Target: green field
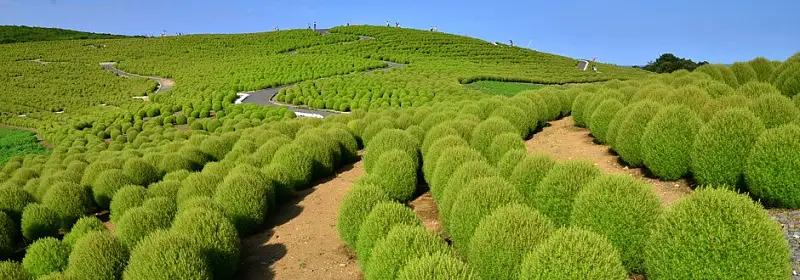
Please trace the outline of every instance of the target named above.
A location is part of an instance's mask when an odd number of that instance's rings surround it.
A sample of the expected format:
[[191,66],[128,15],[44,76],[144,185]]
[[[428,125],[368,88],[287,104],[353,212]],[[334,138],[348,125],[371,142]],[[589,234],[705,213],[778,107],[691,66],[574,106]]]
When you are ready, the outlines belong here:
[[548,85],[524,83],[504,82],[490,81],[477,81],[464,86],[469,88],[482,91],[489,94],[508,96],[513,96],[523,91],[528,90],[535,90],[543,88]]
[[0,127],[0,164],[5,164],[11,157],[18,156],[24,156],[30,154],[43,154],[48,150],[41,145],[40,145],[34,133],[29,131]]

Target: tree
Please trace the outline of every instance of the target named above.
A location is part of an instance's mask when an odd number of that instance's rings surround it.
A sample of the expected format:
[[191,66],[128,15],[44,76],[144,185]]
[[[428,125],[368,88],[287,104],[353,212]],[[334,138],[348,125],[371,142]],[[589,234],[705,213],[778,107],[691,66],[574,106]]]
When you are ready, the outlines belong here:
[[664,53],[655,61],[648,62],[646,66],[642,67],[642,69],[653,72],[660,73],[670,73],[678,70],[685,69],[691,71],[698,67],[709,63],[707,61],[703,61],[698,63],[693,62],[691,59],[687,59],[678,57],[671,53]]

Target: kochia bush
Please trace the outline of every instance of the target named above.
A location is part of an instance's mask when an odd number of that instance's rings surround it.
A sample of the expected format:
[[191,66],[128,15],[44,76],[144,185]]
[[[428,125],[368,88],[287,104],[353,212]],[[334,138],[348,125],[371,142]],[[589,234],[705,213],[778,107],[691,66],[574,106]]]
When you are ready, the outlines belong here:
[[767,129],[774,128],[784,124],[790,123],[800,117],[800,111],[787,96],[773,94],[761,96],[754,100],[750,107],[750,109],[756,116],[760,118]]
[[131,252],[130,261],[123,274],[123,279],[142,280],[194,279],[203,280],[213,280],[209,264],[203,257],[199,244],[194,243],[186,237],[168,231],[158,231],[145,238],[137,248]]
[[141,186],[135,185],[127,185],[129,186],[122,187],[114,196],[110,204],[110,218],[112,222],[117,223],[127,210],[133,208],[141,206],[144,201],[147,197],[148,190]]
[[447,243],[436,234],[428,231],[423,226],[400,225],[396,225],[389,232],[384,239],[380,240],[373,248],[369,262],[364,270],[365,279],[395,279],[398,273],[410,260],[438,253],[444,253],[450,251]]
[[406,152],[411,158],[414,165],[414,169],[417,169],[419,162],[419,148],[420,144],[416,138],[412,135],[409,132],[397,129],[386,129],[377,134],[367,145],[364,157],[364,164],[366,172],[370,173],[377,164],[383,153],[396,149]]
[[469,252],[470,248],[469,243],[473,236],[475,230],[482,219],[488,215],[494,210],[512,203],[520,203],[522,200],[520,194],[503,179],[496,177],[489,177],[471,181],[457,196],[450,210],[449,215],[445,225],[456,247],[465,252]]
[[747,160],[745,175],[748,191],[767,205],[784,208],[796,209],[800,208],[800,160],[800,126],[791,124],[767,130],[759,136]]
[[119,189],[127,185],[131,184],[133,180],[126,175],[125,172],[119,169],[113,169],[107,170],[99,174],[92,184],[92,188],[94,199],[98,206],[102,209],[108,209],[110,205],[111,200]]
[[388,195],[390,199],[401,202],[407,202],[412,198],[416,190],[417,182],[417,175],[416,164],[408,153],[398,149],[385,152],[381,155],[372,171],[367,177],[369,181],[380,187]]
[[126,161],[122,169],[131,180],[133,184],[145,186],[157,181],[160,177],[159,171],[152,165],[143,159],[139,158],[133,158]]
[[525,144],[523,140],[517,134],[511,133],[502,133],[494,138],[487,152],[486,156],[492,164],[497,164],[507,152],[514,151],[525,151]]
[[394,226],[399,225],[421,226],[422,222],[412,210],[403,205],[396,202],[383,202],[374,206],[372,210],[363,221],[358,234],[357,243],[355,249],[361,267],[365,268],[369,262],[372,250],[376,243],[383,239]]
[[156,230],[169,228],[169,221],[160,218],[159,214],[152,210],[141,207],[136,207],[125,212],[124,214],[115,225],[115,232],[119,239],[127,248],[132,249],[145,237]]
[[497,163],[496,166],[501,176],[508,179],[515,168],[529,153],[525,150],[517,150],[519,149],[509,151],[503,155]]
[[480,160],[478,161],[472,161],[463,163],[455,170],[445,186],[441,198],[437,200],[437,205],[442,222],[447,222],[452,204],[453,204],[461,191],[468,187],[470,182],[477,179],[488,177],[494,177],[498,175],[497,170],[484,161]]
[[51,237],[47,237],[36,241],[27,248],[25,256],[22,262],[25,272],[32,278],[39,278],[48,274],[61,271],[66,268],[70,251],[70,247],[59,240]]
[[306,152],[303,147],[295,143],[291,143],[283,146],[278,149],[273,157],[271,165],[283,166],[287,180],[287,188],[292,189],[300,189],[309,184],[312,178],[312,174],[314,163],[312,155]]
[[574,201],[578,194],[584,187],[587,184],[603,173],[593,163],[586,161],[575,161],[569,161],[555,164],[545,177],[540,181],[533,194],[533,199],[531,205],[536,208],[543,214],[548,217],[558,226],[568,226]]
[[67,246],[73,247],[77,242],[79,240],[87,234],[94,231],[108,231],[107,227],[97,218],[93,216],[86,216],[77,220],[70,230],[64,237],[62,240]]
[[719,113],[699,130],[693,144],[691,169],[697,182],[702,185],[721,185],[736,186],[740,185],[746,160],[757,138],[764,129],[764,125],[752,112],[742,109],[731,109]]
[[0,187],[0,211],[5,212],[13,221],[19,222],[20,218],[25,207],[30,204],[36,201],[33,195],[21,189],[12,187]]
[[52,236],[57,236],[62,223],[58,213],[42,204],[35,203],[27,205],[22,213],[21,224],[22,235],[28,240],[34,240],[45,237]]
[[479,279],[478,274],[466,264],[451,254],[441,253],[437,253],[428,255],[411,260],[408,260],[406,265],[398,274],[396,279],[403,280],[472,280]]
[[620,260],[618,252],[607,239],[593,232],[581,229],[565,228],[556,231],[548,239],[544,241],[532,252],[526,256],[521,265],[521,271],[519,279],[530,280],[561,279],[615,279],[622,280],[627,278],[627,273]]
[[440,156],[444,154],[444,151],[450,148],[459,146],[464,147],[468,147],[469,145],[464,139],[458,136],[454,135],[449,135],[438,140],[433,143],[430,147],[428,153],[424,154],[423,160],[423,164],[422,168],[424,177],[429,184],[431,184],[436,164]]
[[660,110],[647,125],[641,139],[641,149],[644,164],[658,177],[667,180],[673,180],[678,179],[688,174],[691,161],[691,150],[696,135],[703,123],[699,116],[685,105],[671,105]]
[[638,167],[642,165],[643,161],[643,157],[641,151],[641,138],[649,122],[661,108],[661,105],[651,101],[641,101],[632,107],[625,119],[619,125],[617,132],[617,137],[614,141],[614,149],[624,161],[634,167]]
[[4,212],[0,210],[0,258],[5,259],[12,254],[15,248],[19,234],[19,229],[14,221]]
[[235,170],[228,175],[216,190],[213,197],[216,204],[223,208],[226,214],[231,220],[238,230],[244,237],[256,231],[257,227],[264,223],[270,205],[270,201],[274,201],[275,190],[271,183],[262,172],[256,169],[251,171],[243,170]]
[[24,270],[22,265],[18,262],[10,261],[0,261],[0,278],[4,279],[17,280],[25,280],[30,278]]
[[208,263],[215,279],[229,279],[233,277],[239,265],[240,251],[240,243],[239,236],[234,225],[221,213],[214,210],[203,208],[195,208],[184,211],[176,217],[175,221],[171,229],[172,233],[184,237],[201,250],[201,252]]
[[[447,183],[451,176],[461,164],[472,161],[478,161],[485,160],[483,156],[477,151],[469,147],[458,146],[444,150],[442,154],[434,164],[435,164],[434,172],[432,178],[429,178],[429,184],[432,196],[437,200],[441,199]],[[425,164],[431,164],[430,162]]]
[[340,236],[349,247],[356,248],[360,227],[375,205],[384,202],[390,201],[390,198],[378,186],[362,181],[357,181],[348,192],[343,199],[342,203],[338,210],[337,227]]
[[530,120],[526,118],[526,114],[523,110],[512,105],[507,105],[494,110],[488,117],[498,117],[506,120],[510,123],[516,128],[517,134],[520,138],[525,138],[529,135]]
[[606,143],[606,132],[609,124],[619,110],[623,108],[623,104],[615,99],[608,99],[599,104],[597,108],[594,112],[588,119],[589,128],[593,135],[599,143]]
[[113,279],[119,279],[122,275],[128,260],[129,252],[126,247],[109,232],[97,231],[93,231],[82,238],[76,243],[69,257],[68,264],[66,271],[67,274],[78,279],[96,280]]
[[508,179],[509,183],[521,194],[525,203],[530,206],[535,207],[533,200],[533,196],[536,191],[537,187],[541,180],[545,177],[556,162],[547,154],[541,153],[536,153],[532,154],[527,154],[513,170]]
[[485,156],[489,154],[489,150],[493,140],[498,135],[509,132],[517,133],[516,128],[509,122],[503,118],[495,117],[490,117],[479,124],[473,131],[471,136],[470,145],[475,149]]

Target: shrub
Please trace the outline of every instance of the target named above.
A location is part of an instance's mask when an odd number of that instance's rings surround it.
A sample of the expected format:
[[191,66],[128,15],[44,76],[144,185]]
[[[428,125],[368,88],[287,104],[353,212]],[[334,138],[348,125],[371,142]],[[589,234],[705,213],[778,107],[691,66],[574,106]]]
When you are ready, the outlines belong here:
[[122,165],[115,161],[97,161],[90,164],[84,171],[81,181],[81,185],[86,186],[92,186],[95,181],[99,175],[105,171],[112,169],[118,169],[122,168]]
[[389,232],[384,239],[380,240],[373,248],[369,262],[364,270],[365,279],[395,279],[398,273],[406,264],[410,260],[439,253],[445,253],[450,252],[446,242],[434,233],[427,231],[423,226],[400,225],[396,225]]
[[606,133],[609,124],[618,111],[622,109],[623,104],[615,99],[609,99],[599,104],[593,114],[588,119],[588,125],[592,134],[599,143],[606,143]]
[[[122,243],[114,237],[111,233],[102,231],[94,231],[89,233],[77,241],[69,257],[66,273],[67,274],[78,279],[97,280],[112,279],[118,279],[122,276],[122,272],[128,260],[128,251]],[[150,251],[161,251],[159,250],[147,250]]]
[[371,140],[379,133],[384,130],[391,129],[396,129],[395,125],[393,124],[391,120],[383,119],[375,121],[368,125],[364,130],[361,136],[364,146],[368,145]]
[[313,172],[312,178],[322,178],[330,175],[333,173],[336,163],[336,159],[332,148],[338,148],[337,144],[330,141],[324,133],[315,129],[316,131],[309,132],[298,135],[294,142],[299,145],[308,153],[312,156],[314,164],[312,174]]
[[150,184],[159,180],[160,176],[159,171],[149,163],[144,160],[140,158],[132,158],[127,161],[124,165],[122,170],[130,179],[132,183],[137,185],[146,186]]
[[555,164],[552,168],[536,187],[531,205],[536,208],[543,214],[548,217],[558,226],[564,226],[568,225],[574,201],[578,194],[584,187],[587,184],[603,173],[592,163],[587,161],[579,161],[575,160]]
[[444,150],[435,163],[434,173],[429,183],[431,193],[434,199],[439,200],[441,199],[446,186],[447,182],[459,166],[465,162],[486,160],[477,150],[467,147],[458,147],[454,147]]
[[449,212],[448,217],[445,221],[445,225],[449,232],[455,246],[464,252],[469,252],[470,249],[469,244],[475,230],[482,219],[493,211],[508,204],[521,202],[521,195],[504,180],[498,177],[491,177],[473,180],[457,195]]
[[499,108],[493,111],[489,116],[490,118],[497,117],[507,120],[511,124],[516,128],[516,134],[521,138],[526,138],[529,133],[530,120],[525,118],[527,117],[524,111],[512,105],[507,105]]
[[421,226],[422,222],[412,210],[401,204],[394,202],[381,202],[374,206],[372,210],[363,221],[358,234],[355,250],[362,268],[365,268],[369,262],[371,252],[376,243],[383,239],[394,226],[399,225]]
[[745,62],[735,62],[730,67],[736,77],[739,84],[744,84],[748,82],[753,81],[758,79],[758,75],[754,69],[751,65]]
[[403,280],[470,280],[479,279],[479,276],[472,269],[457,258],[449,254],[441,253],[435,253],[414,259],[410,259],[398,274],[396,279]]
[[533,153],[525,156],[513,170],[508,180],[511,185],[516,188],[518,192],[522,195],[524,202],[530,206],[535,207],[533,200],[538,185],[556,163],[549,155],[542,153]]
[[143,187],[135,185],[129,185],[120,189],[114,196],[110,205],[110,218],[112,222],[117,223],[127,210],[133,208],[141,206],[147,196],[147,190]]
[[641,138],[649,122],[662,107],[656,103],[651,101],[640,101],[637,105],[633,106],[623,122],[619,126],[617,133],[617,137],[614,142],[614,149],[624,161],[634,167],[638,167],[642,165],[643,161],[643,157],[641,151]]
[[774,70],[774,67],[771,61],[762,57],[758,57],[754,59],[747,62],[755,71],[757,75],[757,81],[768,81]]
[[700,113],[709,101],[710,102],[714,99],[705,91],[694,86],[686,86],[674,91],[668,95],[663,99],[662,103],[669,105],[673,105],[682,104],[687,106],[696,112]]
[[653,224],[661,211],[660,199],[646,183],[625,175],[608,175],[601,176],[589,183],[580,191],[575,199],[570,220],[571,226],[586,229],[604,236],[619,250],[622,262],[629,272],[639,274],[645,273],[642,254]]
[[189,171],[199,169],[196,163],[192,162],[190,158],[179,152],[173,152],[171,153],[166,153],[159,164],[159,170],[163,173],[170,173],[185,170]]
[[620,125],[625,119],[633,106],[633,104],[626,106],[617,111],[617,112],[611,120],[606,128],[605,143],[608,146],[612,149],[614,149],[618,132]]
[[89,233],[95,231],[108,231],[107,227],[97,218],[93,216],[86,216],[77,220],[68,233],[64,235],[63,242],[71,248],[83,237]]
[[419,162],[418,149],[420,144],[418,142],[411,134],[405,131],[397,129],[387,129],[377,134],[367,145],[364,158],[364,164],[366,172],[370,174],[383,153],[396,149],[406,152],[411,158],[414,165],[414,169],[417,169]]
[[361,225],[373,208],[373,207],[381,202],[386,202],[391,200],[379,187],[363,181],[356,181],[343,199],[338,211],[337,228],[340,236],[349,247],[356,248],[358,235]]
[[194,173],[189,176],[183,181],[181,182],[181,186],[177,193],[177,204],[181,204],[182,202],[194,197],[199,197],[203,196],[212,198],[219,182],[219,178],[204,172],[199,173]]
[[34,240],[45,237],[52,236],[57,236],[61,225],[61,221],[57,213],[44,205],[36,203],[27,205],[23,212],[21,220],[21,229],[24,237],[29,240]]
[[357,141],[353,135],[345,129],[339,128],[332,128],[327,131],[328,136],[334,141],[338,143],[339,148],[342,152],[342,163],[349,163],[357,161],[357,154],[359,147]]
[[[170,180],[178,181],[182,181],[192,173],[187,170],[179,170],[177,171],[171,172],[164,175],[162,179],[162,183],[164,181],[172,181]],[[152,188],[154,186],[148,186],[148,188]]]
[[132,249],[145,237],[156,230],[169,228],[170,225],[168,221],[162,220],[157,212],[141,207],[137,207],[127,210],[125,213],[115,224],[115,232],[119,239],[127,248]]
[[240,243],[239,236],[234,225],[223,215],[219,212],[212,210],[201,208],[195,208],[184,211],[176,217],[175,222],[171,230],[174,234],[183,236],[201,249],[202,253],[209,264],[215,279],[231,279],[236,271],[239,263],[240,250]]
[[84,187],[74,183],[58,183],[49,190],[42,201],[42,204],[56,212],[60,218],[62,228],[69,228],[82,216],[91,212],[94,204],[89,188]]
[[244,236],[254,233],[261,224],[263,224],[270,206],[270,201],[274,201],[274,188],[264,174],[257,170],[252,171],[236,170],[227,176],[217,189],[213,197],[216,204],[220,206],[239,232]]
[[381,156],[373,170],[368,176],[368,180],[381,188],[390,199],[401,202],[406,202],[412,199],[416,190],[417,182],[417,171],[415,168],[415,163],[412,158],[404,151],[397,149],[385,152]]
[[177,201],[177,197],[179,190],[181,186],[181,182],[176,180],[166,180],[164,181],[158,182],[150,185],[147,189],[147,193],[148,197],[164,197],[169,199],[173,201]]
[[512,133],[504,133],[496,136],[493,140],[487,151],[486,157],[490,160],[491,163],[496,165],[502,158],[507,152],[512,151],[526,150],[524,141],[516,134]]
[[478,151],[483,155],[488,155],[490,147],[495,136],[508,132],[517,133],[517,131],[513,125],[504,119],[496,117],[492,117],[478,124],[473,131],[470,143],[471,147]]
[[444,151],[450,148],[455,147],[469,147],[468,143],[460,137],[454,135],[450,135],[442,138],[436,141],[431,145],[427,154],[424,154],[423,165],[423,173],[424,177],[429,184],[432,182],[435,167],[438,160],[440,156],[444,154]]
[[735,108],[740,108],[749,109],[753,101],[747,97],[740,95],[732,95],[730,96],[724,96],[706,104],[707,105],[703,108],[702,117],[705,122],[706,122],[712,118],[718,113],[725,110]]
[[19,229],[14,221],[4,212],[0,210],[0,259],[5,259],[11,255],[16,248],[16,245],[19,232]]
[[644,164],[658,177],[667,180],[673,180],[678,179],[688,174],[691,161],[691,149],[696,135],[703,123],[696,113],[684,105],[672,105],[662,109],[654,116],[645,129],[641,139],[641,149]]
[[20,220],[24,208],[28,205],[35,202],[35,198],[29,193],[18,188],[10,187],[0,187],[0,211],[4,212],[13,220],[17,222]]
[[449,136],[455,136],[461,138],[458,130],[452,127],[452,122],[445,122],[437,125],[430,129],[426,134],[422,143],[421,150],[423,157],[427,156],[430,148],[434,143],[441,139],[445,138]]
[[12,261],[0,261],[0,279],[17,280],[24,280],[29,279],[28,275],[25,272],[22,265],[20,263]]
[[702,185],[721,185],[738,186],[741,180],[747,156],[755,143],[757,138],[764,129],[764,125],[752,112],[742,109],[731,109],[719,113],[701,128],[698,132],[693,145],[691,170],[698,183]]
[[760,118],[766,129],[774,128],[784,124],[790,123],[800,117],[800,111],[788,97],[781,95],[773,95],[764,95],[759,97],[751,104],[750,109],[756,116]]
[[619,258],[619,254],[607,239],[595,233],[580,229],[566,228],[558,230],[525,257],[521,265],[520,279],[627,279],[627,274]]
[[139,247],[132,251],[129,265],[124,269],[123,279],[159,280],[186,279],[212,279],[211,270],[204,258],[199,245],[180,235],[165,231],[158,231],[144,239]]
[[747,160],[744,174],[749,191],[766,205],[784,208],[796,209],[800,208],[800,168],[797,164],[800,157],[800,127],[791,124],[767,130],[759,136]]
[[521,263],[526,254],[549,236],[554,229],[553,223],[530,207],[514,204],[495,210],[480,222],[471,240],[467,257],[469,262],[484,279],[518,279]]
[[454,171],[448,180],[440,197],[437,201],[437,205],[440,217],[442,221],[446,222],[449,217],[449,212],[453,204],[461,191],[468,187],[473,180],[489,177],[494,177],[498,175],[498,171],[483,160],[476,160],[463,163]]
[[110,169],[102,172],[94,181],[92,185],[92,188],[94,199],[98,206],[102,209],[108,209],[110,205],[111,200],[119,189],[126,185],[132,184],[132,180],[120,169]]
[[528,152],[524,149],[522,150],[516,149],[506,152],[500,159],[496,165],[499,172],[501,176],[505,178],[509,178],[513,172],[513,171],[528,154]]
[[707,188],[698,190],[672,205],[655,222],[644,253],[646,267],[649,279],[688,279],[701,275],[715,279],[788,279],[792,270],[787,258],[788,243],[784,238],[780,225],[771,220],[766,211],[745,195],[740,195],[728,190]]
[[282,166],[283,173],[287,178],[286,183],[288,183],[287,187],[294,190],[299,189],[309,184],[311,179],[314,162],[313,161],[313,157],[303,149],[300,145],[293,143],[282,146],[282,147],[277,150],[273,158],[271,165]]
[[28,247],[24,258],[22,262],[25,272],[32,278],[38,278],[54,272],[62,271],[66,268],[71,248],[55,238],[47,237],[36,241]]

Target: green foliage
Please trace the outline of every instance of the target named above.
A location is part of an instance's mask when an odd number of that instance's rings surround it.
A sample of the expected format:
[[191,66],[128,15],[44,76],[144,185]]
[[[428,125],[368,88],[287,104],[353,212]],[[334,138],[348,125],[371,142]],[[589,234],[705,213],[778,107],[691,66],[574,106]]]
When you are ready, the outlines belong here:
[[125,38],[128,36],[120,35],[116,35],[101,33],[95,33],[78,31],[66,29],[39,27],[20,26],[10,25],[3,26],[0,26],[0,44],[20,43],[24,42],[45,41],[68,40],[93,39],[110,39]]
[[14,221],[4,212],[0,210],[0,258],[5,259],[11,255],[16,248],[16,243],[19,236],[19,229]]
[[744,84],[748,82],[758,80],[758,74],[751,65],[745,62],[735,62],[730,67],[736,77],[739,84]]
[[159,171],[153,166],[149,163],[143,159],[139,158],[133,158],[126,161],[123,167],[123,170],[127,176],[131,179],[132,183],[138,185],[142,186],[146,186],[159,180],[160,176]]
[[63,242],[71,248],[83,237],[89,233],[95,231],[108,231],[108,228],[97,218],[93,216],[86,216],[77,220],[68,233],[64,235]]
[[20,219],[24,208],[28,205],[35,202],[35,198],[29,193],[18,188],[10,187],[0,187],[0,211],[4,212],[13,220],[18,222]]
[[542,153],[527,154],[513,170],[511,174],[508,178],[509,183],[521,194],[526,204],[535,207],[534,202],[534,195],[541,180],[548,174],[550,170],[556,163],[549,155]]
[[153,211],[157,213],[160,219],[170,224],[175,216],[177,210],[177,206],[175,201],[165,197],[156,197],[154,198],[150,198],[144,201],[142,207]]
[[654,175],[665,180],[673,180],[678,179],[688,174],[691,161],[691,150],[696,135],[703,123],[696,113],[684,105],[672,105],[661,109],[649,122],[641,138],[641,152],[643,156],[643,162]]
[[526,256],[521,265],[520,279],[530,280],[535,279],[612,279],[621,280],[627,278],[627,274],[616,250],[607,239],[595,233],[586,230],[571,228],[566,228],[555,231],[548,239],[544,241],[532,252]]
[[442,199],[443,194],[446,188],[448,181],[461,164],[468,162],[485,160],[479,152],[472,148],[461,146],[454,147],[445,149],[436,161],[433,176],[429,179],[429,184],[432,195],[437,201]]
[[48,190],[42,201],[42,204],[56,212],[60,218],[62,228],[69,228],[82,216],[91,212],[94,208],[94,202],[89,188],[84,187],[74,183],[57,183]]
[[177,194],[177,203],[179,204],[191,198],[204,196],[212,198],[219,182],[223,179],[221,177],[217,177],[211,174],[211,172],[200,172],[198,173],[194,173],[189,176],[182,182]]
[[449,136],[455,136],[461,138],[458,130],[453,127],[453,122],[443,122],[431,128],[426,134],[423,141],[420,149],[423,156],[424,157],[428,155],[430,150],[429,148],[440,139],[446,138]]
[[289,189],[300,189],[308,185],[311,179],[314,162],[312,156],[304,150],[302,146],[293,143],[282,146],[278,149],[273,157],[271,165],[277,166],[281,166],[284,174],[287,178],[286,182]]
[[263,224],[269,209],[270,203],[275,201],[275,189],[267,177],[259,170],[251,167],[246,169],[238,168],[230,173],[223,181],[217,189],[213,196],[215,203],[222,208],[227,216],[232,222],[243,236],[247,236],[255,232],[260,225]]
[[127,210],[141,206],[145,199],[147,198],[148,190],[143,187],[135,185],[130,185],[123,187],[114,195],[109,208],[110,212],[109,216],[112,222],[117,223],[124,215]]
[[639,101],[636,105],[632,106],[627,116],[619,125],[616,138],[614,141],[614,149],[625,162],[634,167],[638,167],[642,165],[643,161],[643,157],[641,149],[641,138],[649,122],[657,113],[663,107],[653,101]]
[[232,278],[238,267],[240,254],[239,250],[240,246],[239,236],[234,225],[223,215],[219,212],[213,210],[201,208],[195,208],[184,211],[177,216],[171,230],[174,234],[182,236],[191,241],[194,246],[199,247],[206,260],[207,260],[215,279],[228,279]]
[[204,259],[200,246],[185,237],[175,233],[164,231],[157,231],[141,241],[141,245],[131,252],[129,265],[124,269],[123,279],[159,280],[186,279],[213,279],[209,265]]
[[147,193],[148,197],[165,197],[173,201],[177,201],[177,197],[179,190],[181,186],[181,182],[177,180],[165,180],[150,185],[147,189]]
[[796,209],[800,208],[800,173],[800,167],[797,162],[800,157],[800,127],[791,124],[767,130],[758,137],[747,159],[745,170],[745,178],[749,192],[766,205],[784,208]]
[[522,138],[526,138],[529,134],[529,129],[531,121],[535,121],[539,118],[534,116],[533,120],[527,118],[531,117],[526,115],[526,112],[519,108],[515,106],[509,104],[496,109],[489,115],[489,119],[490,118],[498,117],[506,120],[513,125],[516,129],[518,135]]
[[594,96],[594,92],[583,92],[577,96],[573,102],[572,107],[572,117],[574,122],[576,126],[581,127],[588,127],[588,119],[591,117],[584,115],[589,103]]
[[656,221],[644,253],[648,279],[687,279],[701,275],[715,279],[789,279],[792,269],[787,257],[788,244],[779,225],[770,219],[767,212],[746,196],[728,190],[707,188],[695,191],[688,197],[680,200],[670,207]]
[[135,207],[137,208],[128,209],[118,222],[115,222],[115,232],[121,242],[129,249],[135,248],[140,241],[148,235],[157,230],[169,228],[169,221],[160,218],[159,214],[152,210],[142,207]]
[[405,131],[397,129],[386,129],[377,134],[374,138],[367,143],[366,150],[364,157],[364,164],[366,172],[370,173],[377,164],[383,153],[384,153],[397,149],[404,151],[410,156],[414,165],[414,169],[417,169],[419,162],[419,148],[420,144],[416,138],[409,133]]
[[22,262],[25,272],[32,278],[39,278],[48,274],[61,271],[66,268],[71,248],[57,239],[50,237],[36,240],[27,250],[24,258]]
[[568,225],[574,201],[584,186],[603,173],[592,162],[575,160],[557,163],[553,166],[547,174],[539,183],[536,187],[532,197],[532,205],[543,214],[552,220],[556,225],[560,227]]
[[357,140],[352,134],[345,129],[339,128],[332,128],[327,131],[328,136],[339,144],[339,148],[342,152],[342,163],[350,163],[356,161],[358,149],[359,149]]
[[610,123],[618,111],[623,108],[623,104],[615,99],[608,99],[599,104],[592,115],[588,119],[589,128],[596,140],[601,143],[606,143],[606,132]]
[[513,96],[523,91],[530,90],[535,90],[540,89],[547,86],[539,84],[523,83],[508,82],[490,81],[477,81],[464,86],[472,89],[479,90],[483,92],[488,94],[508,96]]
[[774,67],[772,62],[765,58],[761,57],[758,57],[754,59],[747,62],[754,70],[756,73],[758,81],[764,82],[768,81],[770,77],[774,71]]
[[696,63],[689,59],[682,58],[678,57],[671,53],[665,53],[660,56],[655,61],[649,62],[646,66],[642,67],[642,69],[653,72],[660,73],[672,73],[679,70],[685,70],[692,71],[698,67],[709,63],[705,61]]
[[99,174],[92,184],[92,188],[94,199],[98,206],[102,209],[108,209],[111,201],[117,191],[123,187],[132,183],[132,179],[125,174],[125,172],[119,169],[110,169]]
[[356,181],[343,199],[338,211],[337,225],[337,229],[340,236],[345,243],[352,248],[356,248],[358,236],[362,223],[370,213],[374,206],[382,202],[390,201],[390,199],[382,189],[377,186],[364,181]]
[[401,204],[394,202],[383,202],[374,206],[371,211],[364,220],[359,230],[357,241],[355,249],[360,264],[362,268],[368,267],[372,250],[375,245],[387,235],[392,228],[398,225],[422,226],[422,222],[412,210]]
[[459,192],[450,210],[448,219],[446,221],[445,225],[456,247],[465,252],[470,252],[469,243],[480,221],[494,210],[509,204],[521,202],[521,195],[504,180],[498,177],[489,177],[471,181],[464,189]]
[[62,224],[61,220],[59,217],[58,213],[42,204],[34,203],[26,206],[22,214],[21,220],[21,224],[22,235],[28,240],[32,241],[41,238],[51,236],[57,236],[59,230]]
[[520,138],[518,134],[512,133],[503,133],[494,137],[487,151],[486,157],[494,164],[498,164],[505,154],[512,151],[525,151],[525,145],[524,141]]
[[505,178],[509,178],[515,169],[529,153],[525,150],[517,150],[519,149],[506,152],[496,164],[497,168],[501,175]]
[[25,280],[29,278],[25,272],[22,265],[18,262],[8,261],[0,261],[0,279],[19,280]]
[[549,236],[554,229],[553,223],[532,208],[518,204],[514,204],[495,210],[488,216],[482,220],[476,229],[474,235],[471,239],[467,258],[469,262],[484,279],[518,279],[522,261],[526,254]]
[[763,95],[755,99],[749,108],[756,116],[760,118],[764,125],[767,129],[774,128],[784,124],[790,123],[800,117],[800,110],[794,104],[791,99],[782,95],[769,94],[771,95]]
[[430,185],[432,182],[436,164],[440,156],[442,156],[447,149],[458,146],[463,147],[468,147],[468,143],[461,137],[454,135],[449,135],[435,141],[430,147],[429,151],[423,155],[423,164],[422,168],[424,177]]
[[472,181],[482,178],[490,177],[494,177],[498,175],[497,170],[483,160],[476,160],[463,163],[452,173],[445,186],[441,196],[437,201],[437,206],[441,220],[446,223],[448,220],[450,211],[460,192],[469,186]]
[[338,145],[330,141],[324,133],[324,131],[314,130],[313,131],[299,134],[293,143],[298,144],[304,151],[312,156],[314,165],[313,164],[312,178],[322,178],[331,175],[334,170],[336,162],[335,156],[333,152],[333,147],[338,149]]
[[5,128],[0,128],[0,165],[4,164],[13,157],[18,156],[23,156],[31,154],[44,154],[48,151],[44,146],[40,145],[36,136],[34,133],[29,131]]
[[464,263],[457,258],[451,255],[443,253],[437,253],[428,255],[411,260],[408,260],[406,265],[398,274],[396,279],[405,280],[473,280],[480,279],[477,273]]
[[390,199],[401,202],[407,202],[412,198],[416,190],[417,184],[417,175],[416,164],[406,151],[395,149],[385,152],[383,152],[372,171],[366,179],[380,187]]
[[379,279],[395,279],[398,273],[410,260],[435,254],[448,253],[449,249],[446,242],[434,233],[427,231],[423,226],[401,225],[396,225],[389,232],[384,239],[380,240],[373,248],[371,254],[370,261],[364,269],[364,278],[368,280]]
[[82,238],[77,241],[69,257],[67,268],[65,272],[69,275],[78,279],[96,280],[113,279],[119,279],[128,261],[129,252],[121,242],[115,238],[113,234],[103,231],[94,231],[87,234]]
[[498,135],[509,132],[514,133],[518,132],[516,128],[509,122],[503,118],[495,117],[491,117],[478,124],[473,131],[470,140],[470,146],[485,156],[489,155],[489,151],[493,140]]
[[700,185],[721,185],[736,186],[740,185],[747,157],[756,141],[757,137],[764,131],[764,125],[752,112],[742,109],[730,109],[719,113],[701,128],[697,133],[692,150],[692,160],[691,169],[694,177]]

